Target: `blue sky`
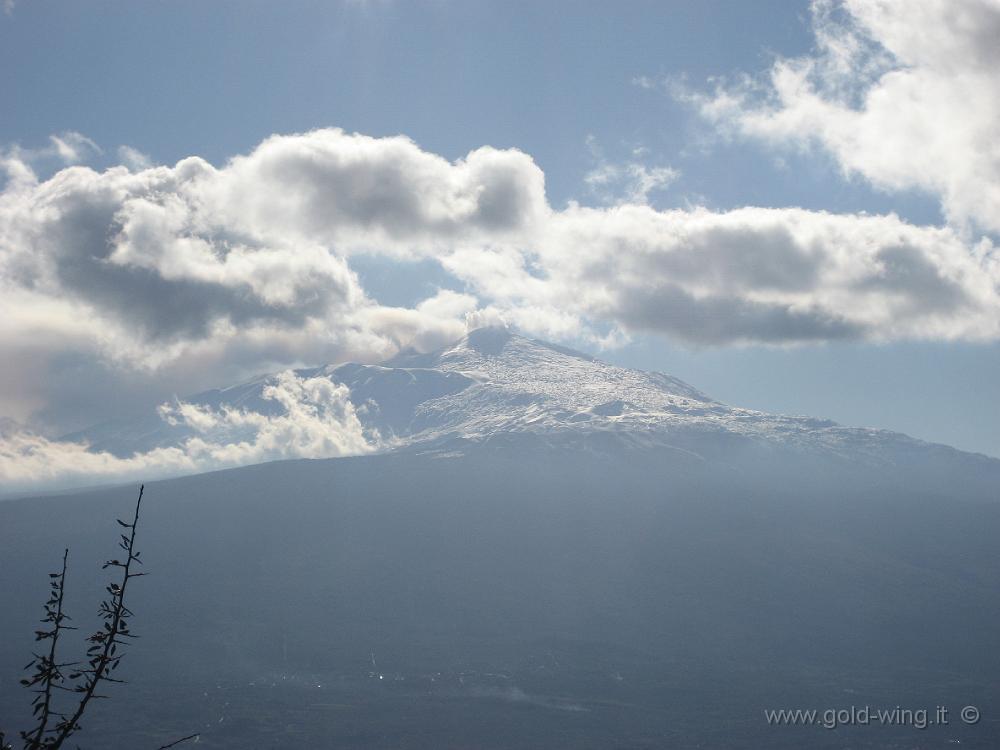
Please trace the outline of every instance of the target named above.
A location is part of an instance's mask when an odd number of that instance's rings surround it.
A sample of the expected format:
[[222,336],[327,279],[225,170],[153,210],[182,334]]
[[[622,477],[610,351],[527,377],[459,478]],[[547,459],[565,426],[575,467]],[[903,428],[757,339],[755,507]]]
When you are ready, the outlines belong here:
[[[948,228],[951,243],[970,249],[998,237],[989,210],[967,194],[984,192],[981,185],[963,183],[960,165],[984,155],[955,150],[953,180],[881,159],[868,141],[844,145],[846,128],[828,130],[807,96],[764,112],[777,88],[769,74],[780,61],[812,60],[816,90],[843,104],[831,91],[843,81],[815,32],[894,45],[895,65],[933,76],[964,62],[945,38],[933,54],[909,47],[898,23],[849,7],[818,16],[806,2],[425,2],[64,3],[21,0],[0,18],[0,145],[32,168],[41,183],[66,166],[67,158],[53,151],[52,134],[81,133],[73,158],[100,171],[124,160],[118,147],[131,146],[151,163],[170,166],[193,154],[220,168],[233,156],[250,154],[267,136],[333,128],[378,138],[403,134],[425,152],[453,162],[484,146],[524,151],[543,174],[547,204],[557,213],[576,203],[603,211],[624,200],[644,201],[651,210],[703,208],[718,216],[738,207],[798,208],[838,215],[895,215],[909,228]],[[679,334],[675,325],[639,324],[643,316],[581,311],[581,328],[539,322],[533,332],[587,349],[612,362],[668,372],[729,403],[772,411],[813,414],[848,424],[888,428],[1000,457],[1000,347],[987,327],[996,310],[986,304],[981,317],[851,322],[855,334],[785,339],[753,332],[743,339]],[[411,308],[444,287],[500,306],[517,304],[482,280],[481,272],[457,273],[433,253],[414,258],[401,249],[388,254],[356,252],[346,261],[367,294],[382,306]],[[99,364],[86,353],[45,352],[36,369],[64,368],[47,390],[22,397],[31,409],[0,402],[0,414],[47,430],[77,425],[93,414],[52,393],[96,404],[110,395],[100,384],[108,353],[104,342]],[[126,378],[117,386],[122,411],[182,389],[225,383],[232,371],[219,367],[188,378],[194,360],[163,366],[163,378]],[[245,368],[381,350],[352,343],[311,353],[289,352],[287,362],[247,356]],[[630,168],[661,176],[660,184],[636,199]],[[9,365],[3,380],[13,394],[38,372]],[[882,85],[853,57],[850,86]],[[882,129],[888,142],[899,142],[883,120],[858,120],[858,128]],[[977,81],[984,75],[970,61],[953,77]],[[1000,98],[996,87],[981,92],[989,107]],[[601,344],[597,340],[620,324],[622,335]],[[722,108],[721,90],[740,104]],[[76,372],[85,385],[66,386]],[[911,23],[934,21],[915,12]]]

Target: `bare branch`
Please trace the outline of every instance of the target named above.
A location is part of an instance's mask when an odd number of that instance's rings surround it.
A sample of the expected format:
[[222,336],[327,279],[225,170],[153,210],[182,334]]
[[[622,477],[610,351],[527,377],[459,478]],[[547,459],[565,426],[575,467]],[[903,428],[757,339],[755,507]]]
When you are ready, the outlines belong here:
[[[33,750],[44,747],[49,724],[54,716],[62,716],[54,712],[52,705],[53,690],[60,687],[65,678],[61,668],[72,665],[56,662],[57,649],[60,633],[70,627],[63,625],[63,621],[70,618],[62,612],[67,569],[68,549],[65,549],[63,559],[61,572],[50,574],[50,597],[45,606],[45,616],[42,623],[51,623],[51,630],[36,631],[36,640],[50,640],[48,654],[42,656],[36,655],[34,660],[27,666],[35,665],[35,672],[31,677],[21,681],[23,685],[34,688],[37,695],[33,702],[33,710],[37,723],[34,728],[20,733],[25,742],[25,750]],[[0,749],[4,746],[0,740]]]
[[127,621],[133,613],[124,605],[128,583],[136,574],[131,573],[131,566],[136,560],[135,541],[144,487],[141,485],[132,522],[127,524],[119,519],[119,525],[129,530],[128,535],[122,535],[121,547],[128,554],[124,562],[113,561],[123,571],[119,582],[111,582],[107,588],[109,596],[101,605],[100,613],[105,622],[102,627],[88,638],[87,665],[73,676],[84,678],[75,690],[82,695],[73,714],[61,720],[56,728],[55,735],[45,746],[58,750],[69,737],[80,728],[79,722],[91,700],[107,697],[96,692],[102,682],[122,682],[109,676],[109,671],[117,665],[121,658],[117,653],[119,647],[127,644],[123,637],[129,635]]

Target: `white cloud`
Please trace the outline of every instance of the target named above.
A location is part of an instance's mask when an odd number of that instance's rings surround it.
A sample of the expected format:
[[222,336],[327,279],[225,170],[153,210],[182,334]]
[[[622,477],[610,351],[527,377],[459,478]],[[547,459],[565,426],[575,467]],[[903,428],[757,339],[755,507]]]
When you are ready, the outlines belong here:
[[267,370],[353,358],[378,361],[404,346],[428,346],[461,336],[470,298],[449,307],[441,295],[411,309],[384,307],[368,298],[348,264],[348,254],[372,248],[412,257],[455,243],[518,237],[547,210],[541,173],[524,153],[479,149],[455,164],[423,151],[406,138],[375,139],[330,130],[269,139],[253,152],[219,169],[195,157],[169,167],[92,169],[74,166],[40,182],[22,158],[8,159],[9,180],[0,197],[0,345],[9,356],[0,371],[0,381],[12,387],[0,396],[0,411],[56,429],[74,428],[99,418],[99,400],[81,396],[82,384],[68,381],[67,359],[96,390],[111,382],[158,394],[186,393]]
[[606,202],[615,203],[647,204],[651,192],[664,189],[676,180],[679,175],[678,171],[669,167],[651,167],[635,161],[622,164],[604,163],[587,173],[584,178],[586,183],[599,195],[605,198]]
[[645,148],[634,148],[632,156],[637,158],[621,163],[611,162],[606,158],[592,136],[587,139],[588,147],[596,164],[584,177],[584,182],[594,194],[607,204],[648,204],[650,193],[663,190],[677,180],[680,175],[679,170],[666,166],[650,166],[637,159],[645,154]]
[[719,214],[705,209],[657,211],[645,206],[625,205],[605,210],[572,206],[554,217],[531,254],[492,249],[459,251],[444,261],[449,270],[470,282],[479,293],[499,306],[512,321],[535,330],[556,334],[577,333],[589,323],[606,323],[626,331],[651,331],[696,344],[788,343],[845,339],[994,339],[1000,336],[1000,261],[988,239],[971,248],[952,229],[915,227],[893,216],[835,215],[798,209],[741,209]]
[[[94,169],[72,165],[41,181],[13,155],[5,163],[9,177],[0,197],[0,413],[54,434],[104,419],[108,403],[124,406],[190,393],[269,371],[348,360],[379,361],[410,345],[426,351],[461,336],[468,321],[503,320],[545,337],[589,336],[596,342],[614,342],[635,331],[651,331],[698,344],[787,343],[836,339],[994,339],[1000,337],[1000,274],[994,245],[949,228],[915,227],[894,216],[836,215],[799,209],[659,210],[640,203],[660,176],[641,173],[630,201],[606,207],[553,209],[545,198],[543,173],[522,151],[481,148],[452,163],[401,137],[377,139],[330,130],[269,138],[251,152],[218,168],[195,156],[170,166]],[[398,260],[433,258],[468,287],[464,292],[442,290],[413,307],[384,307],[368,297],[350,263],[358,253],[384,253]]]
[[117,152],[119,160],[122,164],[128,167],[133,171],[139,171],[153,167],[153,162],[149,156],[141,151],[127,145],[123,145],[118,148]]
[[158,448],[126,458],[89,450],[85,443],[59,442],[8,427],[7,434],[0,433],[0,482],[6,491],[64,485],[80,481],[140,480],[290,458],[323,458],[366,453],[376,448],[378,436],[366,433],[349,398],[349,389],[324,377],[300,378],[288,370],[278,375],[263,391],[263,398],[280,405],[280,413],[272,416],[231,408],[216,410],[180,401],[160,406],[161,417],[170,424],[186,426],[196,433],[177,447]]
[[214,170],[202,161],[189,164],[190,177],[181,188],[192,208],[193,218],[206,226],[241,227],[267,241],[295,239],[322,244],[342,254],[372,250],[409,255],[433,253],[458,241],[485,242],[519,239],[545,218],[549,210],[545,199],[543,174],[529,156],[516,150],[476,149],[454,164],[423,150],[406,137],[377,139],[330,129],[298,135],[269,137],[249,155],[235,158],[221,170]]
[[91,139],[77,132],[71,131],[62,134],[50,136],[51,147],[61,160],[68,165],[73,165],[85,162],[93,155],[102,153],[100,147]]
[[0,162],[10,178],[20,175],[23,182],[36,180],[32,165],[38,163],[54,162],[62,166],[67,166],[85,163],[104,152],[92,139],[75,131],[66,131],[62,133],[50,135],[48,139],[48,145],[40,148],[26,148],[16,145],[0,150]]
[[880,0],[814,0],[811,15],[817,44],[812,54],[794,58],[779,57],[762,77],[747,76],[733,86],[723,83],[711,94],[681,94],[698,107],[703,116],[734,136],[757,139],[777,146],[820,147],[834,156],[846,175],[860,175],[878,188],[890,191],[917,189],[938,196],[948,220],[958,225],[972,222],[989,231],[1000,231],[1000,144],[995,136],[1000,114],[1000,8],[999,0],[913,0],[903,3]]

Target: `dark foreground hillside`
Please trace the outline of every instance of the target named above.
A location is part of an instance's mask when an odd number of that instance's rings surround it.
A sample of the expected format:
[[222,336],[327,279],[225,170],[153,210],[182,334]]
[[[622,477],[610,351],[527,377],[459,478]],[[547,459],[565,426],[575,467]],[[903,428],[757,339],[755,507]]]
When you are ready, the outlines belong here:
[[[760,474],[754,478],[665,461],[655,452],[585,453],[517,444],[477,448],[462,456],[395,454],[362,458],[274,463],[148,485],[138,544],[151,575],[135,583],[133,628],[142,636],[119,671],[132,683],[95,707],[79,740],[85,748],[146,748],[197,730],[205,748],[923,748],[1000,747],[1000,503],[928,490],[903,476],[880,483]],[[0,504],[0,726],[24,726],[29,696],[17,685],[44,597],[47,575],[70,546],[69,611],[85,630],[92,626],[102,583],[100,563],[114,554],[116,516],[129,512],[136,491],[127,487]],[[775,727],[764,719],[767,710],[851,708],[950,709],[947,726]],[[980,709],[980,723],[967,727],[958,716],[966,704]]]

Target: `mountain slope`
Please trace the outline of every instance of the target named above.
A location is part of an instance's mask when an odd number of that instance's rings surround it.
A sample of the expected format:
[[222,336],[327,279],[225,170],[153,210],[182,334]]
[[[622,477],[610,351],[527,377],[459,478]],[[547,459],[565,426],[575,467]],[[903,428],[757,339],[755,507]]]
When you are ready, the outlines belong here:
[[[82,746],[118,750],[159,746],[163,739],[200,730],[205,748],[292,747],[507,749],[765,748],[897,748],[998,747],[1000,644],[999,504],[967,501],[963,496],[881,490],[856,491],[805,481],[746,482],[733,475],[684,473],[657,453],[621,449],[585,453],[539,442],[515,440],[472,444],[463,454],[409,451],[316,461],[283,461],[147,484],[139,541],[148,575],[129,590],[138,640],[115,675],[129,680],[89,715]],[[103,579],[99,566],[115,550],[115,517],[128,513],[136,488],[120,488],[0,503],[0,721],[25,725],[29,696],[17,684],[41,609],[48,572],[71,546],[70,598],[65,605],[84,634],[92,628]],[[762,712],[780,708],[845,708],[852,705],[888,708],[980,707],[982,723],[920,730],[907,726],[825,728],[768,726]],[[82,640],[66,637],[66,657],[76,657]]]

